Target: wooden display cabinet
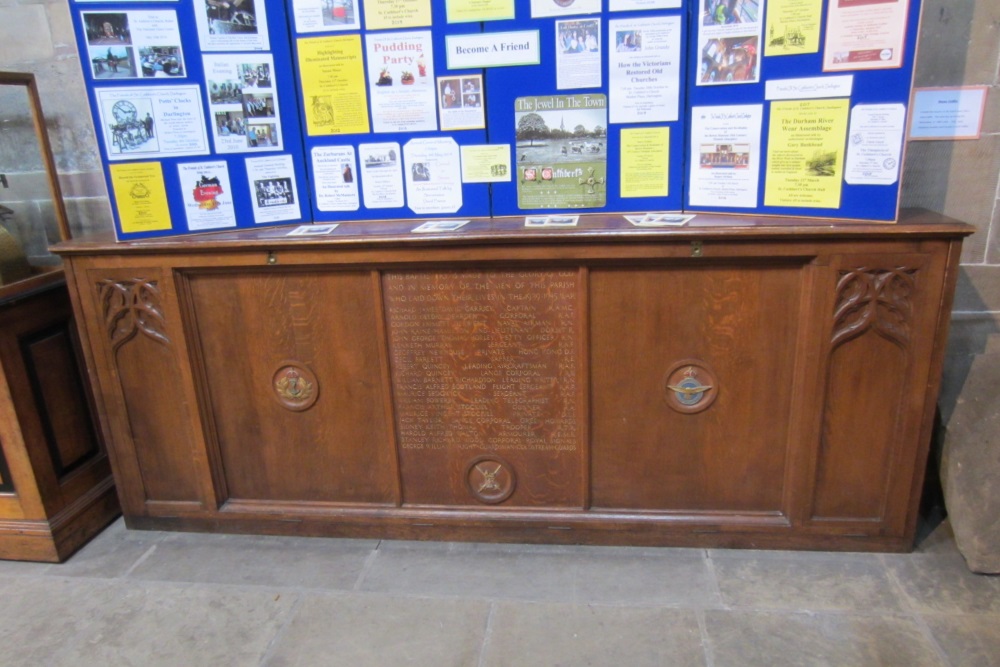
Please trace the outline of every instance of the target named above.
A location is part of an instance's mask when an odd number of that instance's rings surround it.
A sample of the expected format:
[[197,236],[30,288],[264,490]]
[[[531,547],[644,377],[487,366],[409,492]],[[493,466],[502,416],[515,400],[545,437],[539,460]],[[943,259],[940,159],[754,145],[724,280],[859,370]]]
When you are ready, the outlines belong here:
[[64,257],[127,523],[134,528],[464,540],[905,551],[912,545],[962,240],[973,228],[928,212],[910,211],[895,225],[846,224],[790,219],[699,215],[684,228],[636,229],[619,216],[583,216],[577,229],[524,229],[522,219],[474,220],[458,233],[413,235],[414,222],[344,223],[328,237],[288,237],[286,228],[118,244],[106,237],[73,241],[56,249]]
[[69,230],[34,79],[32,74],[0,72],[0,106],[3,110],[2,140],[0,144],[0,558],[61,562],[118,516],[119,510],[106,452],[91,418],[93,408],[66,286],[58,257],[48,252],[49,243],[69,239]]
[[0,289],[0,498],[0,558],[61,563],[120,514],[106,451],[91,419],[92,407],[80,355],[74,320],[62,272],[55,270]]

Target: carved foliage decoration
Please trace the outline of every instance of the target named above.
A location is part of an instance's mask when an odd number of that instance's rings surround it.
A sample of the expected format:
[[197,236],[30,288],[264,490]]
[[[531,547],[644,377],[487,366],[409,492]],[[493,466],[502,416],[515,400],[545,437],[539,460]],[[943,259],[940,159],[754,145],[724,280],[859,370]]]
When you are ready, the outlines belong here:
[[169,344],[169,340],[164,333],[165,323],[160,304],[160,294],[156,282],[142,279],[103,280],[98,283],[106,328],[113,347],[115,349],[139,332],[163,344]]
[[912,305],[911,298],[915,289],[916,270],[899,267],[895,269],[869,269],[864,267],[842,272],[837,288],[837,301],[834,318],[833,347],[872,330],[903,348],[907,348],[911,335]]

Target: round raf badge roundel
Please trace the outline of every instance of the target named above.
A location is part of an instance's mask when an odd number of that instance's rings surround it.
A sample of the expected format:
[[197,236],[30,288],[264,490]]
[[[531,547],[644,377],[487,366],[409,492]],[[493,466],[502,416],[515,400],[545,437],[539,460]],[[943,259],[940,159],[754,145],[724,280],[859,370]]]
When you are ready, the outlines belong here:
[[516,481],[514,470],[507,462],[494,455],[487,455],[475,458],[468,464],[465,475],[467,488],[476,499],[485,504],[498,504],[508,499],[515,489]]
[[719,391],[715,374],[705,362],[692,359],[688,359],[678,362],[671,366],[666,375],[665,384],[666,399],[671,408],[679,412],[687,414],[697,413],[707,409],[715,400],[718,395]]
[[293,362],[286,362],[272,375],[272,387],[276,400],[284,407],[293,411],[302,411],[311,407],[316,401],[318,397],[318,383],[316,377],[308,368]]

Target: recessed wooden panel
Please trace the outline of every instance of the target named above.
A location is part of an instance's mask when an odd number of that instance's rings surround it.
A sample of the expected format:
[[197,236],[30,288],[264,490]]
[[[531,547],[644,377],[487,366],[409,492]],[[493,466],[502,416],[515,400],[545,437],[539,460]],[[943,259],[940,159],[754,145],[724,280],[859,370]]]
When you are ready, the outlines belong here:
[[882,518],[890,457],[895,440],[908,356],[899,347],[872,331],[839,347],[831,356],[827,406],[824,416],[813,518],[859,519],[874,520]]
[[182,391],[173,354],[161,341],[139,334],[124,342],[117,350],[115,360],[129,419],[129,427],[140,467],[147,500],[192,501],[199,499],[192,459],[190,444],[186,439],[177,437],[178,428],[187,412],[177,403]]
[[277,270],[264,273],[201,274],[191,276],[189,281],[203,361],[203,377],[207,385],[229,498],[333,502],[393,503],[396,492],[392,443],[385,415],[386,401],[380,362],[375,279],[367,272],[302,272]]
[[91,418],[84,388],[81,383],[72,340],[67,322],[21,341],[23,358],[55,474],[59,479],[100,453]]
[[[676,510],[782,511],[790,402],[799,315],[801,270],[798,266],[599,270],[591,271],[592,500],[595,507]],[[686,414],[668,406],[668,379],[677,363],[688,359],[698,379],[697,361],[712,369],[714,400],[705,411]]]
[[0,493],[13,493],[15,489],[10,474],[5,455],[2,449],[3,442],[0,442]]
[[423,504],[530,506],[581,506],[583,493],[578,397],[583,385],[580,377],[578,273],[573,270],[389,272],[383,278],[400,457],[405,503]]
[[914,299],[918,297],[917,287],[919,270],[903,267],[884,269],[861,267],[842,271],[838,281],[823,416],[823,429],[818,456],[813,518],[879,521],[885,518],[889,479],[892,472],[892,454],[904,430],[903,401],[911,389],[905,385],[909,375],[914,326]]

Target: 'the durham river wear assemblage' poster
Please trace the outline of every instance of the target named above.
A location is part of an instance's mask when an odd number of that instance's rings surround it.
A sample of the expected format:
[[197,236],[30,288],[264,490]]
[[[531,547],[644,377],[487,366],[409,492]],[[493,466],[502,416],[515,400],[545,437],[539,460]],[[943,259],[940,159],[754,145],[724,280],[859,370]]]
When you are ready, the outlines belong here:
[[827,208],[836,209],[840,204],[849,101],[844,99],[784,101],[772,103],[771,108],[765,191],[765,205]]
[[606,205],[607,131],[607,101],[605,95],[595,94],[523,97],[515,99],[516,154],[518,189],[518,207],[524,209],[567,208],[598,208]]

